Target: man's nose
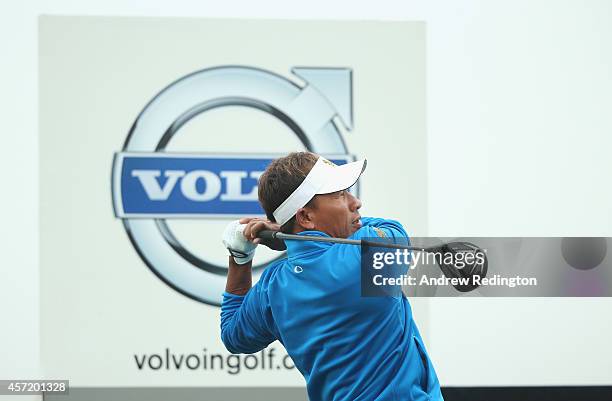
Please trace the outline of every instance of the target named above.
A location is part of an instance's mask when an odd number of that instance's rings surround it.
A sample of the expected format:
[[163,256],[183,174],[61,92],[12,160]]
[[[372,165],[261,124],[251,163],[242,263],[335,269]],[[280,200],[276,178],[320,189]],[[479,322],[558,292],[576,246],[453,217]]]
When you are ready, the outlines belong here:
[[348,193],[350,197],[350,201],[349,206],[351,211],[355,211],[361,208],[362,204],[360,200],[349,192]]

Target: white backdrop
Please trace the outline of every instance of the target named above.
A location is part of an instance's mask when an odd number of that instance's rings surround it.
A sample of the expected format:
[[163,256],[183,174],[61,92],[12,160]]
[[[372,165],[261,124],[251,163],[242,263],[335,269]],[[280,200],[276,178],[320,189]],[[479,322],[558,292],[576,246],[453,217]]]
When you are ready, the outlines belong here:
[[[605,1],[454,1],[374,2],[358,1],[293,3],[278,1],[249,2],[177,1],[171,4],[159,0],[129,4],[117,0],[93,1],[86,4],[70,1],[16,3],[0,16],[0,43],[3,49],[0,103],[3,119],[2,190],[1,204],[3,212],[0,292],[2,296],[0,313],[4,320],[0,346],[0,376],[7,378],[38,377],[41,372],[39,359],[37,121],[37,18],[38,14],[295,18],[398,19],[423,20],[427,23],[429,172],[429,232],[438,235],[589,235],[612,236],[612,192],[609,185],[612,162],[607,153],[611,147],[612,61],[612,30],[609,23],[612,3]],[[612,306],[611,299],[490,299],[476,300],[430,300],[429,347],[443,385],[546,384],[612,384],[612,349],[608,340],[612,332],[612,320],[606,318]],[[477,314],[464,313],[468,307]]]

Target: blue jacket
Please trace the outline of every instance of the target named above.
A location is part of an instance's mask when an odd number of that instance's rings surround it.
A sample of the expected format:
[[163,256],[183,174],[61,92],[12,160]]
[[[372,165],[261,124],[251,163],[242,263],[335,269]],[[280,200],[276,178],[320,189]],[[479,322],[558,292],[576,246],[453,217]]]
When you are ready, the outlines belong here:
[[[228,350],[233,353],[255,353],[277,339],[282,343],[305,379],[310,401],[435,400],[442,400],[439,383],[413,318],[408,300],[404,297],[361,297],[360,267],[360,246],[306,241],[286,241],[288,257],[268,266],[255,286],[244,296],[225,293],[221,310],[221,337]],[[361,228],[349,238],[355,239],[385,236],[392,238],[408,237],[401,224],[396,221],[363,217]],[[323,236],[329,235],[318,231],[307,231],[299,234]]]

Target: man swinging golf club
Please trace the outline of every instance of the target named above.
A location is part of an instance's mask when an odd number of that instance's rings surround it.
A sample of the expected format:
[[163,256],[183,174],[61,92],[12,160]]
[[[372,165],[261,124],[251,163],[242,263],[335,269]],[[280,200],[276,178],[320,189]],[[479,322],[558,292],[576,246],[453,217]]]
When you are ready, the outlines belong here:
[[[396,238],[408,236],[401,225],[394,220],[360,217],[361,201],[347,191],[358,179],[366,166],[365,160],[338,166],[310,152],[298,152],[273,161],[259,179],[258,197],[268,219],[248,218],[230,223],[223,234],[223,243],[230,252],[228,277],[221,310],[221,339],[231,353],[256,353],[277,339],[282,343],[305,379],[311,401],[348,400],[442,400],[439,382],[412,316],[410,305],[405,297],[361,297],[359,247],[334,243],[306,241],[263,241],[256,236],[263,230],[273,230],[302,235],[359,239],[378,237]],[[286,245],[287,257],[272,263],[266,268],[257,284],[252,288],[251,262],[258,242],[280,251]]]

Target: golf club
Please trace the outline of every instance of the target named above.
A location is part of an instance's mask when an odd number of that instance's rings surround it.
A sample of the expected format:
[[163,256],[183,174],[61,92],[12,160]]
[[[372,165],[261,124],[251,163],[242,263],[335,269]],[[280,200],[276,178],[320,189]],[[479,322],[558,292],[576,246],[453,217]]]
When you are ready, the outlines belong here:
[[[485,253],[477,246],[468,242],[451,242],[429,247],[422,247],[380,242],[367,240],[357,240],[341,238],[288,234],[276,231],[268,230],[263,230],[258,233],[258,237],[265,240],[282,240],[311,241],[355,245],[359,246],[380,247],[398,249],[406,249],[415,252],[450,254],[455,254],[464,252],[481,253],[483,258],[481,263],[476,260],[471,264],[465,264],[461,267],[451,264],[445,262],[445,258],[439,258],[436,262],[445,276],[449,278],[467,278],[477,276],[481,278],[486,277],[488,266],[488,261]],[[468,292],[475,289],[479,286],[473,282],[476,280],[469,280],[467,284],[457,284],[452,286],[460,292]],[[453,257],[452,260],[457,259]]]

